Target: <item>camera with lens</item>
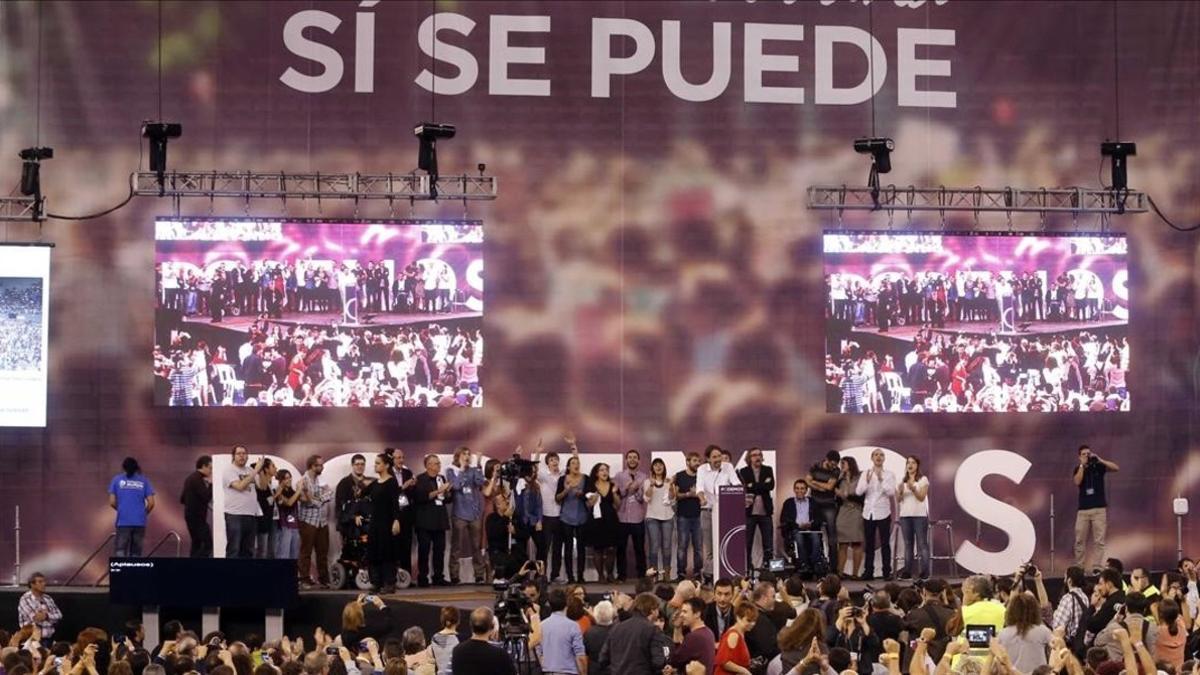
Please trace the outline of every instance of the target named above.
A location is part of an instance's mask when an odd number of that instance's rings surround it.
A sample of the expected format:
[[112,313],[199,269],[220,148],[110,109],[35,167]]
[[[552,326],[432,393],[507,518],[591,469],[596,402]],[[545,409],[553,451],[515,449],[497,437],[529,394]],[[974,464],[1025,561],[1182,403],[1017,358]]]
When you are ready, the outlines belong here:
[[501,638],[519,636],[529,636],[531,629],[526,613],[532,605],[532,601],[524,594],[521,581],[505,581],[497,580],[493,585],[493,589],[496,593],[496,600],[494,612],[500,626]]
[[521,479],[531,479],[535,474],[538,461],[532,460],[527,460],[514,455],[512,458],[502,463],[498,468],[498,474],[501,479],[514,484]]

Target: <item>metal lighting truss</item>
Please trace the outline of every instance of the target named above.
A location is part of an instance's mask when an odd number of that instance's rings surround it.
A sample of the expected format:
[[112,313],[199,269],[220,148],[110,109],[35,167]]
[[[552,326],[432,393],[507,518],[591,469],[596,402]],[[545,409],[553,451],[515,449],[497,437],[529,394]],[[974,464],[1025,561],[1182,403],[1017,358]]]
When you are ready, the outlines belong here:
[[[164,174],[161,184],[157,172],[135,172],[131,178],[134,195],[145,196],[225,198],[324,199],[380,200],[431,200],[430,179],[427,175],[405,174],[314,173],[302,174],[272,173],[245,171],[218,171],[200,172],[172,171]],[[495,176],[471,175],[440,176],[437,181],[437,198],[447,200],[494,200],[497,196],[497,185]]]
[[41,209],[33,196],[24,196],[22,197],[6,197],[0,198],[0,222],[38,222],[44,209],[44,200]]
[[808,188],[808,208],[816,210],[909,212],[972,213],[1000,212],[1009,213],[1068,213],[1077,215],[1100,214],[1142,213],[1148,210],[1146,195],[1141,191],[1081,188],[1044,188],[1030,189],[1010,187],[996,188],[971,187],[955,188],[942,186],[938,188],[883,186],[878,190],[878,206],[873,198],[871,187],[816,185]]

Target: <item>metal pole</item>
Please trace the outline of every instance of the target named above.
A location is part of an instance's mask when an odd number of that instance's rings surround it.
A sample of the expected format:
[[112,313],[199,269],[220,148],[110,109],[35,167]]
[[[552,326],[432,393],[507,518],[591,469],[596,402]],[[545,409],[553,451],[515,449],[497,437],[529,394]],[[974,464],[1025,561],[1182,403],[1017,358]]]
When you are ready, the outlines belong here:
[[13,587],[20,586],[20,507],[16,504],[15,509],[14,538],[14,566]]
[[1050,561],[1049,570],[1051,575],[1054,574],[1056,565],[1055,552],[1055,503],[1054,494],[1050,493]]
[[1177,560],[1183,560],[1182,532],[1182,525],[1183,515],[1177,515]]

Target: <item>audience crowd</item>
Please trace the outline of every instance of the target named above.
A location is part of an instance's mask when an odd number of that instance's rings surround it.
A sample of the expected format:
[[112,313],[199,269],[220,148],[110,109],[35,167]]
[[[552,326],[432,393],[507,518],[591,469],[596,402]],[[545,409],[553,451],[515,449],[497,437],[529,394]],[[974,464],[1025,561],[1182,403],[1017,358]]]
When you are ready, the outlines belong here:
[[216,632],[201,636],[174,621],[164,624],[161,645],[146,644],[141,626],[129,623],[115,636],[96,626],[67,640],[54,634],[61,615],[38,574],[20,603],[18,631],[0,636],[4,675],[442,675],[539,673],[573,675],[951,675],[1180,675],[1200,673],[1196,659],[1200,646],[1196,568],[1188,558],[1154,585],[1144,568],[1125,575],[1119,560],[1110,559],[1098,578],[1086,577],[1081,567],[1068,568],[1060,598],[1051,599],[1039,570],[1029,564],[1007,577],[972,576],[956,588],[936,578],[906,588],[894,583],[854,594],[833,574],[810,585],[798,576],[719,579],[715,584],[659,583],[651,575],[637,579],[632,594],[614,591],[597,598],[578,585],[556,586],[534,572],[516,581],[495,609],[479,606],[460,624],[460,609],[446,606],[439,613],[439,626],[405,626],[380,596],[361,595],[346,604],[337,630],[317,628],[312,636],[266,641],[252,634],[239,639]]
[[42,289],[40,279],[32,283],[9,279],[0,288],[0,371],[24,371],[41,369],[43,361],[42,344]]
[[863,348],[858,342],[846,341],[832,354],[827,354],[825,365],[827,410],[853,413],[916,412],[1120,411],[1130,409],[1130,393],[1127,386],[1130,352],[1127,338],[1087,331],[1014,337],[940,332],[920,328],[910,346],[895,356]]
[[480,332],[432,323],[422,327],[359,328],[286,326],[261,318],[253,323],[234,353],[222,345],[214,347],[177,330],[170,343],[154,348],[155,401],[173,406],[230,406],[445,407],[479,407],[483,399],[480,378],[484,344]]

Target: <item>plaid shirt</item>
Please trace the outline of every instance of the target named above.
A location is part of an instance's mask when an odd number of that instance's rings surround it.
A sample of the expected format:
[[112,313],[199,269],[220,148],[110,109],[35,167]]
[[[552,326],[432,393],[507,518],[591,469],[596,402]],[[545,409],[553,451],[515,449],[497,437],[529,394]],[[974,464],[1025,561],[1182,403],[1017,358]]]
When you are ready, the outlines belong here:
[[320,484],[319,479],[305,472],[302,479],[301,486],[302,493],[306,487],[311,500],[306,502],[302,499],[296,503],[299,508],[298,515],[301,522],[316,527],[324,527],[328,525],[330,518],[333,495],[332,489],[325,485]]
[[49,644],[48,638],[53,635],[56,623],[62,619],[62,613],[49,595],[43,593],[40,598],[35,596],[33,592],[29,590],[20,599],[18,605],[18,611],[19,627],[34,623],[34,617],[37,612],[44,609],[47,614],[46,619],[37,624],[41,631],[42,640]]
[[1090,604],[1089,600],[1081,589],[1075,588],[1062,597],[1054,612],[1051,627],[1056,630],[1062,628],[1068,638],[1075,635],[1084,608]]

